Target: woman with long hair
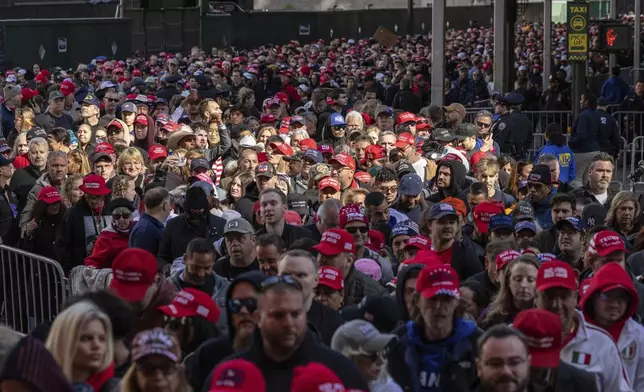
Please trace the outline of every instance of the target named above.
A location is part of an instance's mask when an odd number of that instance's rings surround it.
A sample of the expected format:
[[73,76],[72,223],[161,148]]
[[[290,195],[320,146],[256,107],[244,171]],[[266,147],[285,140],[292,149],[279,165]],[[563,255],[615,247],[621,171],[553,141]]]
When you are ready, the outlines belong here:
[[533,167],[532,163],[525,161],[518,161],[512,168],[507,188],[503,191],[513,196],[520,201],[524,199],[527,194],[528,189],[527,184],[528,177]]
[[76,135],[78,139],[78,149],[83,151],[88,155],[92,154],[95,146],[92,142],[92,127],[88,124],[81,124],[76,132]]
[[631,191],[620,191],[612,199],[606,220],[606,225],[620,234],[623,238],[628,249],[632,248],[635,238],[642,227],[638,220],[640,216],[640,204],[637,195]]
[[226,188],[226,198],[222,201],[221,205],[229,209],[234,210],[238,201],[243,197],[246,187],[249,183],[253,182],[254,178],[252,174],[248,172],[244,172],[237,175],[231,180]]
[[269,137],[277,135],[277,130],[272,126],[265,126],[260,128],[257,134],[257,143],[261,143],[265,148],[267,145],[267,141]]
[[38,194],[30,217],[25,229],[24,246],[25,250],[56,260],[57,258],[54,245],[58,228],[67,210],[57,189],[52,186],[47,186],[42,188]]
[[246,108],[248,112],[251,117],[260,118],[261,114],[255,106],[256,100],[255,92],[251,89],[246,87],[242,87],[238,93],[238,104]]
[[142,155],[139,149],[135,147],[128,147],[118,156],[117,165],[118,173],[125,175],[135,181],[135,186],[141,190],[146,168],[145,163]]
[[84,176],[80,174],[74,174],[72,175],[68,175],[61,190],[62,191],[61,198],[62,196],[62,201],[66,208],[70,208],[76,204],[82,198],[83,194],[82,190],[79,189],[82,184],[82,180]]
[[13,150],[11,156],[14,160],[13,165],[16,170],[23,168],[30,165],[28,154],[29,149],[26,134],[26,132],[22,132],[17,135],[13,145]]
[[191,392],[181,361],[181,350],[174,336],[160,328],[149,330],[144,330],[136,335],[132,344],[132,365],[122,380],[120,392]]
[[58,315],[54,320],[48,335],[45,345],[61,368],[65,375],[73,385],[88,384],[95,392],[107,392],[113,389],[112,381],[114,370],[113,360],[114,354],[111,323],[109,318],[93,304],[87,301],[83,301],[70,306]]
[[508,263],[503,269],[499,277],[500,288],[498,293],[490,305],[486,316],[480,324],[481,328],[486,329],[496,324],[503,323],[511,324],[518,313],[523,310],[535,307],[536,285],[536,278],[539,267],[539,263],[534,255],[530,254],[524,254]]
[[88,175],[92,171],[87,154],[83,150],[75,149],[77,150],[72,150],[67,153],[68,159],[68,175],[79,174],[83,176]]

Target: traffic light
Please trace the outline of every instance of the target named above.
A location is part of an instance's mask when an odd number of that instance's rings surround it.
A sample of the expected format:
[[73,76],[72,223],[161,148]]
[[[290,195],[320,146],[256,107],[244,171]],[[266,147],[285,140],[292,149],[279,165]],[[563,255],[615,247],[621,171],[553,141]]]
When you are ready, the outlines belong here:
[[602,23],[599,27],[599,40],[597,49],[603,51],[612,52],[627,51],[632,49],[633,41],[633,30],[630,25],[624,24],[618,22]]

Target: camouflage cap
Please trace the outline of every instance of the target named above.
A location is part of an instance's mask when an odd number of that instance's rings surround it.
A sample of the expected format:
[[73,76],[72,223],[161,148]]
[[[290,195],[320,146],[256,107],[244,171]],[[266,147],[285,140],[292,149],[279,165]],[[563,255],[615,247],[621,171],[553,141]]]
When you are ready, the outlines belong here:
[[327,164],[323,163],[319,163],[314,165],[309,169],[309,177],[315,179],[313,180],[318,181],[323,178],[331,176],[331,167]]

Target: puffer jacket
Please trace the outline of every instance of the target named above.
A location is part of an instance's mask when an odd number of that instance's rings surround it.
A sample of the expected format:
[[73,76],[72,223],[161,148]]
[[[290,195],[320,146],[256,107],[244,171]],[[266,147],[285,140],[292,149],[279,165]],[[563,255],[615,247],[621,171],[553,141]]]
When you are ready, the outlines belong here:
[[112,224],[103,230],[97,239],[92,250],[92,254],[85,258],[85,265],[94,267],[99,269],[112,268],[112,263],[117,256],[124,250],[128,248],[128,243],[130,231],[122,232],[116,230]]

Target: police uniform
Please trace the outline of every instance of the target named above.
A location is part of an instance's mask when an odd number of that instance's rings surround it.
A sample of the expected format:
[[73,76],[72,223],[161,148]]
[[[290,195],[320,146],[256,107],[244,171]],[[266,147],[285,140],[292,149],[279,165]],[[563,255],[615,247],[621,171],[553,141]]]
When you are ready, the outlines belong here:
[[620,109],[628,111],[644,111],[644,97],[642,97],[633,92],[626,96],[626,97],[622,103]]
[[[493,125],[491,131],[493,135],[494,141],[498,143],[502,154],[507,154],[519,159],[525,159],[526,152],[529,147],[526,147],[526,143],[531,142],[531,138],[527,137],[532,135],[534,131],[531,123],[527,117],[519,112],[512,113],[508,112],[498,119]],[[511,93],[498,99],[497,102],[506,106],[511,106],[520,105],[525,99],[521,94],[515,93]]]

